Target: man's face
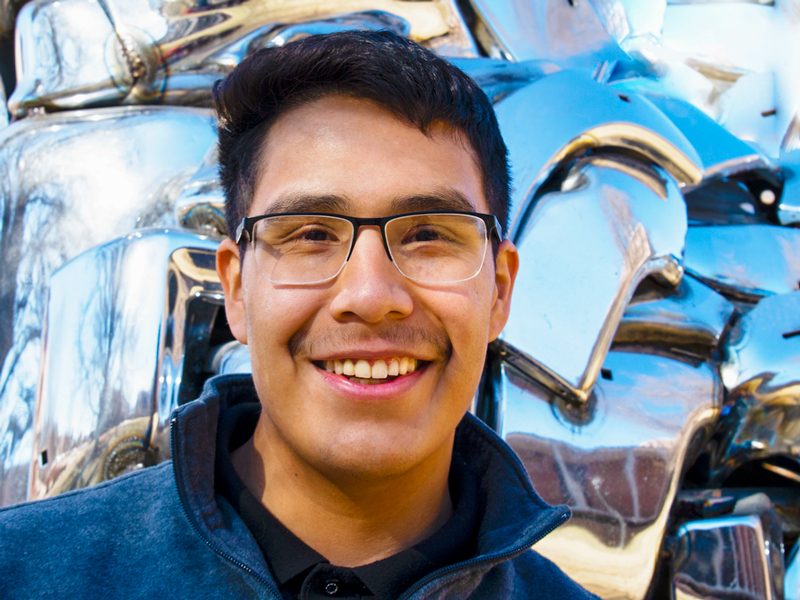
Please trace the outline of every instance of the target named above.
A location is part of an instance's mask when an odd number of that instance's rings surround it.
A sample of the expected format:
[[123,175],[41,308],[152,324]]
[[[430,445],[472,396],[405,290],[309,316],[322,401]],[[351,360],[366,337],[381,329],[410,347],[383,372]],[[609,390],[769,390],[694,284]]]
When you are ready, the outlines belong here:
[[[240,275],[237,245],[226,239],[218,253],[218,269],[224,286],[228,319],[235,337],[249,346],[255,385],[264,409],[259,427],[282,452],[330,477],[387,478],[433,461],[449,459],[454,430],[468,408],[481,376],[487,344],[499,334],[507,318],[517,262],[516,251],[508,241],[501,243],[496,266],[490,247],[479,275],[467,281],[445,284],[418,284],[404,277],[387,257],[378,227],[361,228],[350,260],[336,278],[322,284],[299,286],[273,284],[259,275],[251,246],[245,251]],[[288,111],[277,120],[268,133],[262,167],[249,216],[271,212],[316,211],[370,218],[417,210],[456,209],[488,213],[480,176],[468,145],[461,137],[437,128],[430,138],[368,101],[329,96]],[[385,361],[389,366],[392,359],[416,359],[418,370],[377,385],[366,385],[325,370],[326,361]]]

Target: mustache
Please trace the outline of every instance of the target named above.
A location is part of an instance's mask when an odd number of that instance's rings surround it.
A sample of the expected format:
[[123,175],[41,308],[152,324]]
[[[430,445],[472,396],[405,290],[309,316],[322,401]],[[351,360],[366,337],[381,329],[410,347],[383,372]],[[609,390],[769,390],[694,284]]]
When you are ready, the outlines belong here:
[[441,360],[449,360],[453,351],[451,339],[442,331],[427,329],[415,326],[397,324],[376,329],[367,328],[359,324],[343,324],[343,325],[318,331],[309,330],[296,333],[288,342],[288,348],[292,356],[304,355],[308,356],[323,352],[319,349],[328,349],[366,344],[379,339],[394,345],[406,348],[419,348],[432,349]]

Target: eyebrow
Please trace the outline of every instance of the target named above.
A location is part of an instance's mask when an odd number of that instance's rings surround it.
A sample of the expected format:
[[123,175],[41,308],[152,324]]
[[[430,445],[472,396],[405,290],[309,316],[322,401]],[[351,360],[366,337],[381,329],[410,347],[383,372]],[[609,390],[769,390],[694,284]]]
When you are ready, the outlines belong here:
[[350,200],[346,197],[333,194],[327,195],[313,195],[298,193],[288,195],[278,199],[271,203],[264,214],[272,214],[297,212],[347,214],[351,204]]
[[456,190],[445,188],[434,192],[430,194],[422,194],[405,197],[396,198],[391,202],[390,207],[391,214],[432,210],[476,212],[476,209],[472,202],[462,193]]
[[[434,210],[475,212],[476,208],[470,200],[460,191],[445,188],[426,194],[417,194],[393,199],[389,205],[389,215],[411,212]],[[340,214],[345,215],[350,214],[352,204],[349,198],[335,194],[319,195],[296,193],[279,198],[270,204],[264,214],[273,214],[298,212],[302,213],[309,212]]]

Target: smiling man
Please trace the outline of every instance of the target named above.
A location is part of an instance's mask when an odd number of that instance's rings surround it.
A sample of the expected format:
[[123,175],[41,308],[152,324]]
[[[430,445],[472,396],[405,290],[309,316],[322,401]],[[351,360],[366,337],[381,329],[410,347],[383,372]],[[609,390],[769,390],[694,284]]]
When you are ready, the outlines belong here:
[[177,409],[171,426],[172,461],[58,498],[0,511],[0,597],[332,598],[593,598],[530,547],[569,517],[569,509],[548,507],[534,491],[518,458],[496,435],[467,412],[479,384],[488,343],[498,336],[507,320],[518,261],[516,249],[505,237],[509,185],[506,152],[490,102],[474,82],[453,66],[411,42],[388,33],[351,32],[311,38],[254,53],[215,89],[221,168],[230,237],[219,245],[217,263],[230,330],[250,351],[253,376],[229,375],[210,380],[201,398]]

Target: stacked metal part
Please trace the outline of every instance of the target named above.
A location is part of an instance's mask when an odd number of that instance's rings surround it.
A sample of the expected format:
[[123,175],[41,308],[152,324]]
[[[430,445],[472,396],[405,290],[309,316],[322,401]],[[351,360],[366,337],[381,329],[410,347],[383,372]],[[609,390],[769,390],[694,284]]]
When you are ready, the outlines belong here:
[[[493,99],[510,154],[514,178],[511,237],[520,249],[522,263],[510,320],[500,340],[491,346],[475,411],[516,449],[545,500],[570,505],[575,517],[535,547],[602,598],[800,598],[800,556],[792,548],[800,534],[800,230],[800,192],[793,151],[798,138],[796,61],[800,6],[789,1],[708,3],[563,0],[302,0],[36,0],[23,5],[16,22],[17,82],[8,102],[12,123],[0,130],[2,286],[0,401],[0,505],[35,499],[94,483],[168,458],[165,428],[172,408],[193,398],[212,373],[248,370],[247,350],[233,341],[225,325],[213,256],[216,240],[226,235],[217,176],[212,116],[206,108],[212,83],[254,50],[309,34],[353,28],[388,28],[421,42],[469,71]],[[16,3],[3,3],[6,22]]]

